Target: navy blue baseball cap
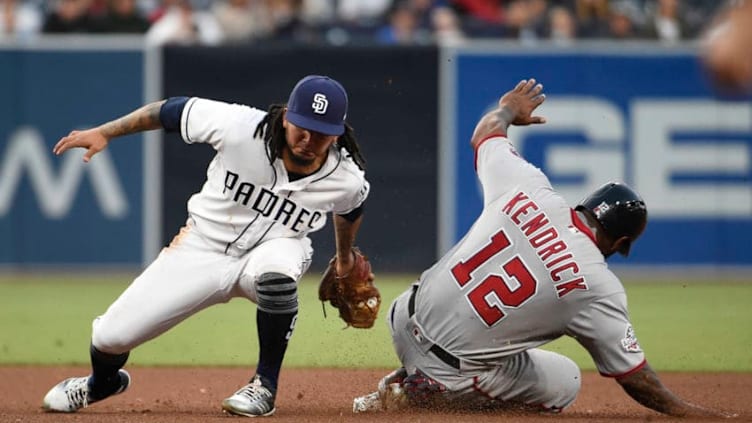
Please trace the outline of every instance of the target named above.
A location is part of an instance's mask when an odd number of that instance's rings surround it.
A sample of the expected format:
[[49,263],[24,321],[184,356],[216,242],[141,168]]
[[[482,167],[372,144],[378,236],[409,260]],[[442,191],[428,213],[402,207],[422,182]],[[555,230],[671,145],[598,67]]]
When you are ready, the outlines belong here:
[[287,105],[286,119],[293,124],[302,128],[328,135],[342,135],[345,129],[344,125],[348,107],[348,98],[345,89],[339,82],[326,76],[314,75],[309,75],[300,80],[292,90]]

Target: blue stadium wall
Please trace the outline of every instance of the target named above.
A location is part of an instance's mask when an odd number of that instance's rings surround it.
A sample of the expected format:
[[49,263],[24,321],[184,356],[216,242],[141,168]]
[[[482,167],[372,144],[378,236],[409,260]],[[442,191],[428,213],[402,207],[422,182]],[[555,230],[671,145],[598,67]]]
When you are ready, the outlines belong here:
[[[749,240],[752,232],[752,108],[748,99],[718,97],[711,91],[691,49],[648,46],[615,50],[610,46],[594,45],[568,50],[524,49],[477,45],[454,49],[414,48],[324,48],[290,47],[168,48],[156,55],[137,46],[96,46],[5,47],[0,53],[0,202],[0,267],[31,270],[44,267],[106,265],[139,267],[150,260],[186,220],[185,200],[201,187],[212,150],[206,145],[185,145],[175,134],[135,136],[112,143],[109,150],[84,166],[78,153],[55,157],[50,151],[56,141],[72,129],[88,127],[122,114],[150,100],[176,95],[195,95],[263,107],[284,100],[296,80],[308,73],[330,74],[344,83],[351,97],[350,119],[366,156],[372,191],[358,243],[371,255],[377,271],[419,272],[462,235],[482,208],[467,141],[478,118],[518,79],[534,76],[544,83],[549,98],[540,111],[550,122],[541,128],[516,128],[509,132],[523,155],[549,175],[552,183],[573,204],[593,187],[608,179],[626,180],[643,194],[650,210],[650,222],[644,237],[638,241],[628,265],[659,267],[750,267]],[[334,249],[331,227],[313,235],[316,251],[314,269],[321,269]]]
[[87,165],[82,162],[83,152],[79,150],[59,157],[52,155],[52,146],[71,130],[90,127],[139,106],[144,98],[144,55],[140,48],[116,46],[71,48],[61,41],[48,45],[21,48],[3,47],[0,51],[0,182],[0,266],[33,270],[46,266],[87,266],[91,264],[138,264],[143,260],[144,194],[143,144],[140,136],[131,136],[113,143],[110,149]]
[[573,205],[590,191],[608,180],[621,180],[633,186],[645,199],[649,213],[649,225],[628,259],[614,258],[612,263],[634,266],[670,266],[677,269],[752,266],[752,105],[749,98],[721,98],[713,92],[692,48],[663,48],[653,45],[625,45],[618,49],[608,44],[594,44],[583,47],[553,50],[492,47],[444,50],[442,57],[442,122],[440,251],[445,250],[467,230],[482,208],[473,165],[473,152],[466,146],[479,117],[497,102],[500,94],[523,78],[534,77],[544,84],[547,100],[538,112],[547,118],[547,125],[511,129],[509,135],[522,155],[546,173],[554,187]]

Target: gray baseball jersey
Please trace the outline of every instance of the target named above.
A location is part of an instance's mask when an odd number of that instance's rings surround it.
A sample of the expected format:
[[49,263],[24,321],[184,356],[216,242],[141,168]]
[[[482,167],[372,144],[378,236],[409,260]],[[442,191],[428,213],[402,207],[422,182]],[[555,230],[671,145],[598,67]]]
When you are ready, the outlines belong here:
[[[514,399],[559,410],[572,402],[579,388],[579,371],[570,359],[535,348],[564,335],[572,336],[589,351],[598,369],[603,375],[619,376],[641,368],[645,358],[634,335],[629,319],[624,288],[607,266],[594,241],[592,232],[575,216],[574,212],[554,190],[543,172],[520,157],[506,138],[498,136],[485,139],[476,150],[476,167],[483,191],[483,211],[465,236],[433,266],[421,275],[412,306],[408,306],[410,291],[397,298],[390,311],[392,335],[399,356],[408,371],[418,368],[453,390],[474,393],[482,392],[486,398]],[[453,360],[439,360],[434,344],[459,360],[455,367],[443,365]]]
[[415,322],[424,337],[460,359],[486,365],[502,365],[511,356],[547,343],[563,335],[571,335],[588,350],[600,372],[605,375],[618,376],[640,368],[645,358],[635,338],[628,316],[625,292],[620,282],[608,268],[594,241],[592,233],[574,216],[574,212],[552,188],[546,176],[538,169],[520,157],[506,138],[497,136],[484,140],[476,150],[476,168],[483,192],[484,209],[468,233],[432,267],[422,274],[415,301]]

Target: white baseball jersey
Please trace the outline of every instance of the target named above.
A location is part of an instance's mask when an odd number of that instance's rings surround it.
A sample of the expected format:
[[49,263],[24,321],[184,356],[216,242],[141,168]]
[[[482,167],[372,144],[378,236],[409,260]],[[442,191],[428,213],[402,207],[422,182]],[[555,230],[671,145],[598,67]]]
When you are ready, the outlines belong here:
[[93,325],[92,342],[101,351],[118,354],[128,351],[168,330],[186,318],[205,308],[241,296],[257,303],[256,285],[260,276],[266,273],[282,274],[298,282],[310,264],[312,249],[307,234],[324,226],[327,212],[344,214],[360,206],[368,194],[369,187],[363,173],[351,159],[333,147],[321,169],[311,175],[291,182],[280,158],[270,165],[263,140],[254,136],[254,131],[267,112],[254,108],[195,98],[186,103],[181,116],[180,129],[183,138],[187,143],[206,142],[217,151],[207,170],[207,179],[201,191],[193,195],[188,203],[189,222],[159,255]]
[[243,254],[265,240],[284,237],[301,238],[324,227],[328,212],[346,214],[361,205],[369,193],[369,185],[362,170],[346,155],[333,146],[324,165],[316,173],[291,182],[282,160],[278,159],[270,166],[263,139],[254,137],[254,131],[267,112],[251,107],[192,97],[186,104],[181,117],[180,132],[186,143],[209,143],[217,152],[207,171],[207,179],[201,191],[191,197],[188,203],[188,212],[199,232],[229,254]]
[[483,191],[484,209],[465,237],[432,267],[422,274],[415,301],[415,321],[423,336],[462,360],[487,365],[501,365],[511,356],[549,342],[565,334],[575,337],[590,353],[599,371],[605,375],[618,376],[639,368],[644,362],[644,356],[635,337],[629,320],[623,286],[608,268],[589,231],[574,215],[572,210],[552,188],[547,178],[540,170],[521,158],[505,137],[496,136],[485,140],[476,150],[476,167]]

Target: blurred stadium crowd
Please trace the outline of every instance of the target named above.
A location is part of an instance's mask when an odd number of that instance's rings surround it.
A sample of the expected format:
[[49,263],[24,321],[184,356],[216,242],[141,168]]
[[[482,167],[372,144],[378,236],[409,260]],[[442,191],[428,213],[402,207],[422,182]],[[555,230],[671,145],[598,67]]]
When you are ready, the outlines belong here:
[[113,34],[143,34],[148,44],[198,44],[296,42],[338,44],[428,44],[440,42],[461,42],[467,39],[511,39],[527,42],[550,40],[555,43],[570,44],[582,39],[652,39],[668,43],[696,39],[711,17],[725,2],[712,0],[85,0],[0,0],[0,41],[12,40],[23,42],[45,34],[82,33]]

